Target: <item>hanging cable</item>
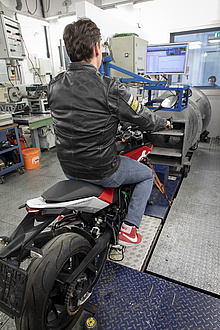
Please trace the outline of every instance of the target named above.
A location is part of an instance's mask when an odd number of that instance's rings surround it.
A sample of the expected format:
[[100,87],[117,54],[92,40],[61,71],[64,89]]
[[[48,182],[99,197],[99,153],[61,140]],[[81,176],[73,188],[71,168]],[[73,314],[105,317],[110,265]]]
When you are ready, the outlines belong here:
[[48,5],[46,10],[44,10],[43,9],[44,13],[48,13],[49,12],[51,3],[50,0],[48,0]]
[[37,0],[36,1],[35,9],[34,12],[31,12],[29,9],[27,2],[27,0],[25,0],[25,2],[28,12],[30,15],[34,15],[36,13],[38,5],[37,7]]
[[20,34],[22,40],[27,53],[28,60],[29,60],[32,66],[33,71],[34,69],[35,75],[36,75],[38,76],[41,83],[42,85],[43,83],[43,82],[41,78],[41,77],[38,72],[34,66],[34,65],[30,57],[30,55],[27,48],[26,44],[23,38],[22,34]]

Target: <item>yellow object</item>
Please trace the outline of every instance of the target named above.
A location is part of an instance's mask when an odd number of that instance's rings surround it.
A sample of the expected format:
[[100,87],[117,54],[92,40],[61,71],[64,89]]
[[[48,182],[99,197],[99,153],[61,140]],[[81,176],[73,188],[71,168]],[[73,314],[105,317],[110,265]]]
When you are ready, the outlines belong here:
[[87,319],[86,324],[88,328],[93,327],[95,325],[96,321],[93,317],[91,317]]

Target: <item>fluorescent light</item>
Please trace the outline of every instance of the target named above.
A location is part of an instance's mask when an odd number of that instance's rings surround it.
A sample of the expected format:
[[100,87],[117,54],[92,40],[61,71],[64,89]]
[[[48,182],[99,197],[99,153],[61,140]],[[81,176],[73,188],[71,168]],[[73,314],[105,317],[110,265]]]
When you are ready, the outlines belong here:
[[47,20],[47,21],[59,19],[64,18],[70,16],[76,16],[76,11],[74,11],[70,13],[57,15],[44,18]]
[[99,8],[104,9],[110,9],[118,7],[116,6],[127,5],[133,5],[143,3],[150,1],[155,1],[153,0],[134,0],[136,1],[132,0],[118,0],[120,1],[109,3],[111,4],[106,5],[102,5],[98,6]]
[[48,21],[58,19],[59,15],[56,15],[54,16],[44,18]]
[[153,1],[155,0],[136,0],[134,1],[133,2],[134,7],[136,5],[138,5],[146,2]]
[[212,39],[209,39],[208,42],[211,43],[220,43],[220,38],[216,38]]
[[202,44],[203,43],[199,41],[195,41],[193,42],[189,42],[189,49],[200,49]]

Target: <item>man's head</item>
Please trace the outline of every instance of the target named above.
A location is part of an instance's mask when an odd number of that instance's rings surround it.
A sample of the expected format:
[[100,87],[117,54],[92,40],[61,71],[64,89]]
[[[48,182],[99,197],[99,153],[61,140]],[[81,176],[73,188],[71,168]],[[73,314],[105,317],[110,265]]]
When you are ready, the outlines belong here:
[[64,30],[63,37],[67,53],[70,58],[71,62],[78,62],[83,61],[90,62],[94,55],[94,46],[100,47],[101,35],[99,29],[94,22],[89,19],[81,19],[76,22],[67,25]]
[[216,81],[216,77],[214,76],[210,76],[208,79],[209,84],[210,86],[214,86]]

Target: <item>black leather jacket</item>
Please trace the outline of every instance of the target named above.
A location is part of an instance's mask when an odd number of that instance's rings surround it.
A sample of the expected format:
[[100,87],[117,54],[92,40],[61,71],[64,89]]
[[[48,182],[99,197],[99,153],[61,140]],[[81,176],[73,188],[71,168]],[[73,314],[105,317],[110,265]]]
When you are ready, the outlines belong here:
[[101,180],[110,176],[117,170],[120,164],[120,159],[117,155],[117,151],[115,141],[115,137],[119,121],[131,122],[149,131],[158,130],[162,128],[166,123],[166,119],[159,116],[137,102],[124,85],[120,83],[117,79],[103,76],[99,72],[93,65],[85,62],[75,62],[69,64],[68,70],[60,74],[51,81],[48,87],[48,100],[52,115],[55,129],[57,153],[62,168],[65,173],[71,176],[84,179]]

